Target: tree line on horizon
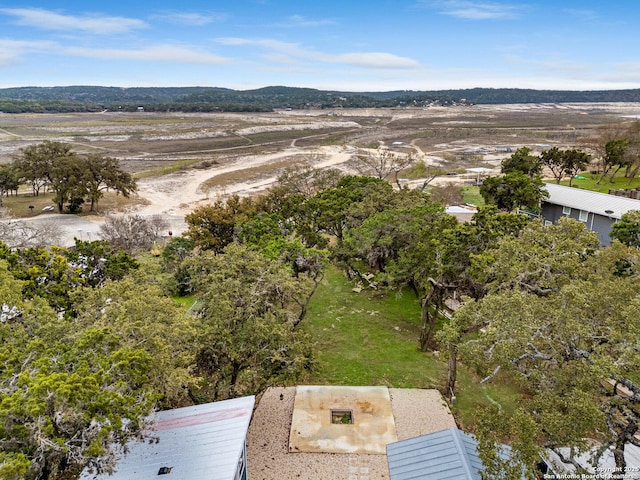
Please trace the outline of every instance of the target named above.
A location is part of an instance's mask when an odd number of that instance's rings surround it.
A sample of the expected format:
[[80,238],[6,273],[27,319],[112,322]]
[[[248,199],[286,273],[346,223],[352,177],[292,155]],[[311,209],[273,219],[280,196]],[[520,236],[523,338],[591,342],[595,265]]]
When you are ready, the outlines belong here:
[[585,91],[520,89],[514,88],[483,88],[424,91],[403,90],[380,92],[345,92],[293,87],[272,86],[251,90],[237,90],[214,87],[135,87],[129,88],[94,86],[63,86],[57,87],[20,87],[0,89],[0,111],[7,113],[39,113],[94,112],[105,110],[136,111],[141,106],[147,111],[215,112],[220,111],[246,111],[257,112],[283,108],[306,109],[363,108],[442,105],[467,104],[553,103],[610,102],[640,102],[640,89]]

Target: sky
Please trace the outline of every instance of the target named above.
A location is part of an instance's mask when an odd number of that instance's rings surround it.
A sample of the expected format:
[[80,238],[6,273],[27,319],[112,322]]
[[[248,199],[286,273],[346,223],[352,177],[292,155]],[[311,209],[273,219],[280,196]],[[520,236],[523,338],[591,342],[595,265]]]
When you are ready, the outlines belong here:
[[0,0],[0,87],[92,85],[125,87],[206,86],[244,90],[276,85],[347,91],[434,90],[481,87],[580,90],[640,88],[640,1],[636,0],[298,0],[167,1],[130,0],[53,2],[36,0],[12,3]]

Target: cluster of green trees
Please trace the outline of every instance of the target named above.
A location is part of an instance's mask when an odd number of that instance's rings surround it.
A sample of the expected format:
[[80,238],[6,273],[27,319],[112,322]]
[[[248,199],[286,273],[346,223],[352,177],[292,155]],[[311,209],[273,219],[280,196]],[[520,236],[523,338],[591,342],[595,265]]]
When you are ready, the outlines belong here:
[[182,87],[166,88],[158,87],[136,88],[124,88],[89,86],[71,86],[48,88],[29,87],[0,89],[0,111],[12,113],[28,113],[73,112],[84,111],[93,112],[105,109],[120,111],[136,111],[139,106],[144,106],[145,111],[213,112],[218,111],[271,111],[278,108],[360,108],[391,107],[407,105],[423,105],[436,102],[442,105],[456,103],[455,97],[434,93],[402,91],[364,94],[351,92],[328,91],[313,89],[275,86],[243,91],[224,88],[200,87]]
[[[554,147],[543,151],[538,155],[533,155],[530,148],[522,147],[501,162],[501,176],[490,176],[483,181],[480,192],[487,203],[496,204],[500,209],[512,211],[520,207],[533,210],[538,209],[540,202],[546,195],[543,189],[542,173],[545,168],[559,185],[564,178],[568,178],[570,187],[577,174],[588,169],[592,160],[592,155],[578,149],[561,149]],[[598,166],[599,176],[597,184],[607,177],[611,182],[621,169],[629,183],[640,173],[640,123],[634,122],[612,131],[605,131],[595,144],[594,149],[598,155]]]
[[[195,255],[192,241],[175,237],[165,248],[160,261],[150,256],[137,259],[104,241],[84,242],[76,240],[74,248],[35,248],[13,249],[0,245],[0,479],[68,478],[86,465],[98,472],[109,471],[119,448],[132,438],[142,438],[145,419],[154,408],[169,408],[260,392],[269,384],[293,381],[311,366],[312,352],[308,337],[295,329],[313,287],[312,277],[301,271],[296,275],[293,268],[248,246],[232,243],[219,253],[204,250]],[[196,303],[189,313],[168,295],[176,285],[174,274],[187,271],[189,290]]]
[[[0,244],[0,344],[0,479],[61,478],[87,465],[101,472],[112,467],[116,447],[141,435],[145,418],[153,407],[167,408],[261,392],[267,385],[294,381],[312,366],[313,357],[309,338],[297,328],[304,317],[309,300],[321,277],[327,252],[306,247],[276,215],[251,206],[253,202],[236,199],[215,205],[223,212],[210,235],[194,235],[203,225],[196,222],[191,226],[194,240],[180,237],[170,239],[158,260],[148,260],[142,267],[130,254],[108,242],[76,242],[74,248],[34,248],[12,249]],[[182,289],[195,300],[190,312],[173,302],[169,295]],[[146,228],[127,228],[144,220],[136,217],[124,223],[130,235],[146,235]],[[309,184],[322,185],[324,176],[318,173]],[[111,230],[123,229],[122,224],[113,224]],[[140,241],[127,244],[133,251]],[[229,236],[228,224],[234,225]]]
[[610,234],[611,238],[617,239],[622,243],[631,247],[640,248],[640,210],[632,210],[622,215],[620,220],[615,223],[612,227],[612,230]]
[[591,158],[589,154],[576,149],[569,149],[563,150],[556,147],[544,151],[539,155],[533,155],[529,147],[523,147],[518,149],[509,157],[503,160],[501,164],[501,170],[502,176],[492,176],[485,178],[479,191],[487,203],[496,204],[500,209],[511,211],[520,208],[535,210],[539,209],[541,200],[548,195],[543,189],[544,184],[542,177],[543,168],[547,168],[558,184],[566,176],[568,176],[570,186],[574,176],[588,167]]
[[0,479],[51,478],[109,452],[110,443],[122,441],[140,429],[141,413],[148,412],[157,397],[142,381],[152,379],[153,354],[136,348],[133,342],[124,342],[115,331],[95,325],[81,328],[79,318],[70,319],[73,311],[91,318],[97,313],[81,306],[97,286],[104,287],[137,266],[135,260],[111,249],[107,244],[97,242],[90,244],[79,242],[73,252],[58,248],[13,250],[0,243],[0,359]]
[[25,184],[31,187],[34,196],[38,196],[45,188],[54,192],[54,200],[60,213],[66,208],[71,213],[79,212],[84,201],[90,202],[90,210],[94,211],[97,207],[98,201],[104,196],[104,192],[110,189],[127,197],[136,190],[136,183],[131,174],[121,169],[117,159],[94,154],[81,155],[72,151],[71,145],[59,142],[46,141],[22,149],[12,163],[0,166],[0,207],[2,196],[11,192],[17,192],[19,186]]
[[622,125],[621,127],[605,129],[602,135],[601,142],[603,146],[598,148],[601,158],[601,174],[598,180],[598,184],[604,179],[608,177],[611,182],[620,170],[624,170],[624,177],[628,179],[629,184],[640,172],[640,122],[635,121],[629,124]]
[[[482,412],[477,433],[482,446],[481,455],[493,478],[520,479],[523,466],[529,469],[538,461],[541,448],[572,447],[572,452],[590,452],[594,463],[612,446],[617,467],[624,471],[625,463],[624,452],[627,445],[640,445],[637,436],[640,419],[640,351],[638,344],[640,329],[640,257],[638,249],[616,242],[610,247],[600,248],[596,235],[579,222],[564,217],[557,225],[545,226],[538,222],[529,223],[518,235],[501,237],[493,248],[473,258],[474,271],[481,272],[486,294],[480,299],[468,302],[454,313],[452,319],[438,335],[450,352],[450,366],[459,355],[466,364],[476,368],[483,382],[502,381],[513,382],[523,392],[519,405],[506,422],[500,405]],[[499,438],[512,438],[513,455],[510,462],[505,462],[494,453]]]
[[[197,229],[187,233],[202,244],[216,245],[226,234],[218,227],[226,223],[221,219],[236,215],[243,221],[252,215],[276,214],[278,221],[270,230],[270,240],[277,224],[299,237],[305,248],[328,247],[331,258],[341,266],[354,281],[380,289],[410,288],[422,306],[419,346],[424,350],[444,347],[450,356],[445,392],[455,393],[457,363],[461,359],[489,381],[499,379],[519,386],[523,398],[511,422],[499,421],[504,414],[499,409],[482,412],[479,430],[483,456],[494,478],[520,478],[523,468],[532,473],[542,447],[555,448],[565,446],[587,449],[597,441],[596,458],[612,445],[618,467],[624,468],[624,447],[638,442],[640,389],[638,343],[640,305],[634,299],[640,295],[640,257],[633,239],[602,249],[596,236],[581,223],[565,218],[555,227],[529,221],[525,216],[500,212],[495,205],[482,208],[470,223],[460,224],[444,213],[444,208],[419,191],[394,190],[385,182],[369,177],[342,177],[336,184],[309,194],[283,184],[249,209],[249,201],[234,199],[228,207],[221,203],[206,215],[211,222],[199,221]],[[496,440],[510,437],[514,442],[512,464],[502,464],[494,454]],[[464,299],[465,306],[450,314],[445,306]],[[528,178],[539,173],[539,164],[521,173]],[[302,183],[300,171],[293,184],[309,185],[309,178]],[[212,234],[216,242],[202,238],[202,233]],[[519,151],[515,157],[528,157],[527,151]],[[239,231],[226,237],[231,244]]]

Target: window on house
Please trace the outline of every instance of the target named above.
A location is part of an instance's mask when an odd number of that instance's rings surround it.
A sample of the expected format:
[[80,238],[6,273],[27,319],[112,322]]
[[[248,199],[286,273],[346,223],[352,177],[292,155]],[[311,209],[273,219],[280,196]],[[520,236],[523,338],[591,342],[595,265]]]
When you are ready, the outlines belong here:
[[571,207],[563,206],[563,210],[562,211],[563,215],[570,215],[571,213]]
[[552,222],[551,221],[545,220],[544,222],[544,226],[548,226],[552,225]]
[[583,222],[587,222],[589,213],[588,211],[580,210],[579,216],[579,220]]

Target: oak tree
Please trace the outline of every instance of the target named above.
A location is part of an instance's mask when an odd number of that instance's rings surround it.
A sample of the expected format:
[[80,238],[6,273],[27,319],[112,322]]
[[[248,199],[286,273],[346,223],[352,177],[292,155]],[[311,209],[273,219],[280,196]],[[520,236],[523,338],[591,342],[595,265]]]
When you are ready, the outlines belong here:
[[236,226],[249,218],[249,214],[253,212],[256,208],[252,199],[248,198],[241,198],[236,194],[225,201],[220,198],[210,205],[198,208],[185,217],[188,227],[184,235],[197,246],[203,249],[221,253],[225,247],[234,240]]
[[297,378],[310,366],[311,352],[307,337],[295,328],[300,306],[296,300],[306,295],[305,291],[312,288],[309,282],[293,276],[291,270],[277,261],[267,259],[259,253],[248,248],[231,244],[222,252],[216,255],[204,251],[199,260],[203,268],[198,269],[203,275],[198,296],[201,302],[197,312],[199,320],[198,328],[200,346],[196,355],[196,364],[198,371],[205,379],[206,383],[201,394],[213,400],[255,393],[276,382]]
[[530,209],[538,209],[542,199],[549,195],[543,188],[544,184],[539,176],[532,178],[527,175],[516,171],[500,176],[490,176],[484,179],[483,183],[480,188],[480,192],[486,203],[495,205],[501,210],[512,212],[518,208],[522,207]]
[[620,220],[613,224],[610,234],[611,238],[616,239],[628,246],[640,248],[640,210],[631,210],[621,216]]
[[531,154],[531,149],[527,147],[521,147],[514,152],[511,156],[501,161],[501,172],[504,174],[516,172],[526,175],[532,178],[539,176],[542,172],[543,162],[540,157]]

